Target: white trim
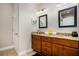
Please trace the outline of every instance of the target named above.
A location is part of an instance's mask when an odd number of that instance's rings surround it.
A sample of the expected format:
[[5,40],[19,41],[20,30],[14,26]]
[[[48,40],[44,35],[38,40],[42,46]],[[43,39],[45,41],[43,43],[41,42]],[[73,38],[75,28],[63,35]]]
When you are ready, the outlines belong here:
[[14,46],[8,46],[6,47],[0,48],[0,51],[3,51],[9,49],[14,48]]
[[18,52],[18,56],[20,56],[24,55],[29,52],[33,50],[32,49],[28,49],[28,50],[23,51],[19,53]]

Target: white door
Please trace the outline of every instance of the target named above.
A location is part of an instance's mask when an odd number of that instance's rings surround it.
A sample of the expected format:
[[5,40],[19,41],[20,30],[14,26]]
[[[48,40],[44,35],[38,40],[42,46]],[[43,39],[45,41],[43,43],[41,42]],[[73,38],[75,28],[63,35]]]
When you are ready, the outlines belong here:
[[13,15],[14,13],[13,18],[13,40],[16,51],[19,52],[19,22],[18,15],[19,17],[18,12],[18,5],[16,4],[14,4],[14,7],[13,12],[14,10]]

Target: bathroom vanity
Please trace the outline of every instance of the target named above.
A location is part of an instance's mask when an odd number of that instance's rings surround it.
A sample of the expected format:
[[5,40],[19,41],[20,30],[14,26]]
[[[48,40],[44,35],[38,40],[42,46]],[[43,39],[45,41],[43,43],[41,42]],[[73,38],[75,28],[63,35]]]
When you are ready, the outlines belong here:
[[79,56],[79,37],[65,36],[54,35],[40,34],[36,33],[32,33],[32,49],[42,55],[47,56]]

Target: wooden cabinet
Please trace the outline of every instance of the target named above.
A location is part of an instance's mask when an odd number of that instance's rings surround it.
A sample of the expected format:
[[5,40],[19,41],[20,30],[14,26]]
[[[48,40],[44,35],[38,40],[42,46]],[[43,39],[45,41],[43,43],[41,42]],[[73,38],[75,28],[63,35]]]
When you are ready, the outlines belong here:
[[50,42],[46,42],[46,47],[47,55],[51,55],[52,51],[51,53],[52,48],[51,50],[52,47],[52,44]]
[[53,44],[52,47],[52,55],[57,56],[63,56],[63,46],[57,44]]
[[73,48],[60,45],[56,44],[53,44],[52,47],[52,55],[57,56],[78,56],[79,54],[78,55],[79,51],[78,52],[79,49],[77,49]]
[[78,41],[66,39],[54,38],[54,40],[52,40],[52,44],[53,43],[61,45],[68,46],[74,48],[78,48]]
[[34,51],[41,52],[41,41],[40,36],[37,36],[33,35],[32,38],[32,47]]
[[36,43],[37,45],[36,41],[36,38],[33,34],[32,37],[32,47],[35,52],[36,50]]
[[[47,40],[44,40],[44,37],[42,41],[42,53],[43,55],[49,55],[50,56],[51,55],[51,48],[52,48],[51,42],[49,41],[49,38],[47,38]],[[47,41],[48,40],[48,41]]]
[[41,52],[41,41],[40,40],[36,40],[36,50],[37,52]]
[[79,55],[79,41],[66,39],[63,39],[51,37],[42,36],[36,35],[32,35],[32,47],[34,51],[38,52],[43,55],[49,56],[53,55],[51,56],[75,56]]
[[64,54],[62,55],[67,56],[78,56],[79,51],[78,53],[78,51],[79,49],[76,49],[68,47],[64,47],[64,52],[63,50]]
[[42,41],[42,54],[45,55],[46,55],[47,51],[46,53],[46,42]]

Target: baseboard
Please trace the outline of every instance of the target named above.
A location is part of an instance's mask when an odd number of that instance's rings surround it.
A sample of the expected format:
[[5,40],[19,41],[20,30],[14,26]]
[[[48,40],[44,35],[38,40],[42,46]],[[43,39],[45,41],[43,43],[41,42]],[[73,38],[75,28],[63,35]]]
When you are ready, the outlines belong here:
[[14,48],[14,46],[9,46],[1,48],[0,47],[0,51],[2,51]]
[[33,50],[32,49],[28,49],[28,50],[23,51],[19,53],[18,52],[18,56],[20,56],[24,55],[29,52]]

